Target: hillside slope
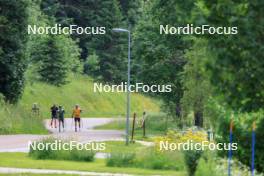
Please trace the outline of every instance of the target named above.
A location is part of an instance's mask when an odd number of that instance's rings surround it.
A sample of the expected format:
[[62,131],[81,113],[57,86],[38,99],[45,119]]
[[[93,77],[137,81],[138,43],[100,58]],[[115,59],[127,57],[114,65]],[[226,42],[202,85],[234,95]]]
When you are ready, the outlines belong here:
[[[122,116],[125,114],[126,106],[126,93],[93,93],[93,82],[90,78],[83,76],[78,76],[72,77],[70,83],[60,87],[53,86],[42,83],[35,83],[32,85],[27,85],[20,103],[24,108],[30,109],[33,103],[38,103],[40,106],[41,114],[43,118],[50,118],[49,111],[50,107],[54,104],[64,105],[66,112],[66,117],[71,116],[71,111],[75,104],[79,104],[83,110],[83,116],[90,117],[105,117]],[[133,93],[131,96],[131,113],[136,112],[140,114],[145,110],[148,112],[159,112],[159,103],[151,98],[138,94]]]

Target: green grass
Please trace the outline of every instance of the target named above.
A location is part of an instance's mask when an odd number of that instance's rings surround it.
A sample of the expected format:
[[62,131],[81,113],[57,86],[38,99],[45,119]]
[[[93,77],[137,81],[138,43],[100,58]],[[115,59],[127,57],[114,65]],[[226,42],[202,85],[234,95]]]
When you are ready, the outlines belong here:
[[[151,140],[153,136],[158,135],[162,133],[164,134],[164,132],[158,131],[151,131],[147,129],[147,136],[145,137],[143,137],[143,133],[142,128],[141,128],[137,125],[136,124],[134,135],[134,139],[136,140],[153,141]],[[119,120],[113,121],[109,123],[100,126],[96,126],[95,129],[102,130],[125,130],[126,124],[125,120],[123,119],[124,120]],[[132,119],[130,122],[130,134],[131,136],[132,123]]]
[[[119,120],[112,121],[103,125],[97,126],[96,125],[95,129],[101,130],[99,129],[108,130],[124,130],[126,125],[125,119],[117,119]],[[133,121],[130,121],[130,125],[131,123]]]
[[0,134],[17,134],[21,133],[32,134],[46,134],[48,133],[44,127],[41,119],[32,115],[30,111],[31,110],[25,109],[19,105],[10,105],[2,103],[1,105],[0,103]]
[[[175,123],[170,117],[166,123],[166,114],[162,113],[151,113],[147,116],[146,125],[146,137],[143,137],[143,130],[141,127],[141,121],[142,117],[137,117],[135,125],[135,134],[134,132],[135,139],[140,140],[144,140],[151,141],[154,136],[158,136],[163,135],[166,133],[167,129],[178,129],[176,121]],[[123,119],[119,119],[103,125],[95,127],[97,129],[101,129],[110,130],[114,129],[119,130],[125,130],[126,124],[125,120]],[[132,124],[132,120],[130,120],[130,133],[131,135]]]
[[[46,118],[50,117],[49,111],[52,104],[59,104],[64,106],[66,110],[66,117],[69,117],[71,115],[72,109],[75,104],[79,104],[83,110],[83,116],[90,117],[105,117],[122,116],[125,114],[126,100],[126,93],[108,93],[104,92],[100,93],[93,93],[93,80],[86,76],[77,75],[79,76],[72,76],[69,83],[63,86],[59,87],[49,85],[44,83],[38,82],[31,85],[27,84],[22,98],[20,102],[26,109],[30,110],[33,103],[39,103],[41,110],[41,114]],[[147,97],[140,94],[132,93],[131,96],[131,112],[142,113],[144,109],[149,112],[159,112],[159,102]]]
[[11,174],[12,173],[5,174],[1,174],[0,172],[0,176],[11,176],[9,175],[14,176],[76,176],[76,173],[75,175],[67,174],[40,174],[26,173],[21,173],[17,174],[19,173]]
[[106,153],[113,152],[118,152],[120,151],[129,153],[130,152],[135,152],[137,151],[146,149],[148,147],[141,145],[143,144],[135,143],[131,143],[127,146],[126,146],[124,141],[109,141],[105,142],[106,144],[106,150],[102,151],[103,152],[108,152]]
[[[44,159],[63,160],[82,161],[90,162],[94,161],[95,152],[90,150],[90,151],[84,150],[86,149],[80,150],[79,150],[76,148],[74,148],[70,150],[53,150],[49,148],[44,150],[39,150],[38,148],[30,147],[30,149],[29,156],[35,159]],[[50,137],[46,138],[45,138],[38,142],[39,143],[45,144],[56,143],[57,140],[59,140],[58,138]],[[65,140],[61,140],[61,144],[63,145],[66,143],[70,144],[70,141]]]
[[71,170],[85,171],[100,172],[121,173],[135,174],[146,175],[151,175],[182,176],[187,174],[184,172],[169,171],[161,170],[139,169],[141,168],[128,168],[108,167],[105,165],[105,161],[101,159],[98,159],[91,163],[83,162],[66,161],[46,160],[36,160],[29,157],[24,153],[0,153],[0,167],[8,167],[25,168],[46,169],[50,169]]
[[[70,76],[70,82],[64,86],[58,87],[39,82],[36,82],[32,84],[28,82],[25,88],[22,98],[17,105],[7,105],[1,101],[2,99],[0,95],[0,134],[17,134],[21,133],[34,134],[46,134],[47,132],[43,127],[41,119],[46,118],[50,118],[50,107],[54,104],[64,105],[66,112],[65,117],[70,117],[74,105],[79,103],[83,111],[82,117],[120,117],[124,116],[126,104],[126,93],[93,93],[93,80],[86,76],[77,75],[79,76]],[[131,113],[133,112],[142,113],[144,109],[148,112],[159,112],[159,101],[153,99],[139,94],[131,93]],[[32,104],[37,102],[40,107],[40,116],[37,116],[31,113]]]
[[106,162],[107,166],[114,167],[131,167],[148,169],[163,170],[165,170],[184,171],[186,167],[185,166],[183,155],[180,151],[176,151],[170,152],[172,151],[161,152],[156,150],[156,148],[152,147],[147,147],[149,148],[128,153],[129,152],[118,151],[111,153],[111,155],[107,157]]

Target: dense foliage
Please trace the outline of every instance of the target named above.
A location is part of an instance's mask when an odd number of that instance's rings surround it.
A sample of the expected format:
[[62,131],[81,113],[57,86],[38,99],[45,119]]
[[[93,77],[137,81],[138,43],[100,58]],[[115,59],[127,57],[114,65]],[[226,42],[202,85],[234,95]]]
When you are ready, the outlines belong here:
[[71,40],[61,35],[57,36],[51,36],[41,45],[44,47],[40,47],[40,49],[38,53],[38,63],[39,65],[38,72],[41,78],[40,79],[45,82],[58,86],[66,83],[66,80],[68,72],[73,68],[76,63],[75,64],[73,59],[78,60],[78,59],[79,58],[74,56],[78,56],[78,50],[70,50],[74,44]]
[[62,146],[63,145],[66,143],[69,143],[69,141],[65,140],[62,141],[57,139],[57,138],[48,137],[43,139],[42,140],[32,144],[30,147],[29,156],[35,159],[41,159],[60,160],[64,160],[89,162],[93,162],[95,158],[95,152],[91,150],[84,150],[86,149],[79,150],[78,148],[74,148],[71,150],[52,150],[52,148],[51,147],[47,147],[47,149],[43,150],[41,150],[37,147],[39,143],[46,145],[48,144],[57,143],[59,140]]
[[26,42],[28,37],[25,30],[26,28],[28,17],[28,12],[27,10],[28,6],[28,2],[25,0],[20,1],[15,3],[11,1],[1,0],[0,3],[0,92],[4,95],[6,100],[12,102],[16,102],[22,94],[24,85],[24,74],[26,67],[26,57],[25,48]]
[[[172,92],[153,94],[150,95],[160,97],[167,113],[174,117],[175,124],[179,118],[180,126],[191,125],[205,127],[204,121],[206,121],[209,127],[216,131],[220,141],[228,141],[228,130],[231,112],[236,114],[234,136],[234,140],[240,143],[239,149],[234,155],[245,164],[250,165],[250,143],[244,141],[250,141],[250,127],[253,121],[257,121],[256,137],[259,141],[256,145],[256,168],[263,172],[263,155],[260,150],[263,137],[263,126],[264,82],[262,76],[264,72],[264,63],[263,59],[264,47],[263,33],[264,19],[264,0],[227,1],[205,0],[154,0],[150,1],[138,0],[42,0],[35,1],[31,0],[12,1],[0,0],[0,92],[6,101],[13,103],[17,101],[23,92],[25,72],[28,82],[41,81],[58,86],[66,84],[69,73],[74,72],[82,73],[110,84],[114,83],[118,84],[122,81],[126,81],[127,57],[127,33],[115,33],[111,30],[116,27],[121,27],[131,30],[132,34],[132,83],[141,82],[146,84],[167,85],[172,85]],[[51,26],[57,23],[66,26],[73,24],[83,27],[89,26],[94,27],[106,27],[106,34],[102,35],[26,35],[27,24],[35,24],[39,26]],[[205,24],[212,26],[238,27],[238,35],[161,35],[159,31],[160,25],[179,26],[185,26],[192,23],[195,27]],[[191,123],[183,123],[191,116]]]
[[[92,73],[88,75],[96,76],[96,78],[100,78],[104,81],[109,82],[114,82],[116,83],[121,80],[124,80],[125,76],[126,64],[126,51],[124,47],[127,43],[127,39],[125,35],[115,33],[111,30],[116,27],[121,27],[126,23],[123,23],[124,18],[121,11],[120,6],[117,0],[99,1],[89,0],[81,1],[71,0],[67,1],[59,0],[58,1],[42,0],[41,7],[45,14],[50,17],[54,17],[56,22],[62,24],[66,26],[75,24],[81,27],[105,27],[106,33],[102,35],[99,34],[95,35],[73,35],[72,37],[79,40],[79,47],[82,49],[81,54],[81,61],[87,61],[91,55],[96,54],[98,57],[99,71],[92,72]],[[126,29],[129,25],[125,25]],[[85,71],[84,73],[89,73]],[[87,66],[85,69],[87,70]]]
[[165,106],[173,116],[180,116],[180,99],[183,97],[182,76],[183,67],[186,62],[184,58],[185,50],[189,48],[189,41],[184,36],[160,35],[159,30],[159,24],[166,24],[175,25],[187,23],[188,21],[190,9],[193,5],[193,2],[173,1],[149,1],[143,17],[140,21],[136,29],[134,42],[135,44],[135,57],[138,64],[134,63],[136,69],[138,74],[137,81],[142,81],[147,84],[168,84],[172,85],[172,92],[159,94],[165,102]]
[[194,126],[204,127],[204,114],[206,114],[205,109],[209,98],[212,94],[212,90],[209,79],[209,75],[207,74],[205,69],[205,65],[209,58],[210,54],[206,48],[200,46],[206,45],[206,41],[200,39],[195,41],[194,45],[186,52],[186,58],[187,62],[184,67],[182,84],[184,89],[184,93],[181,102],[182,107],[183,115],[186,116],[192,111],[194,112]]
[[251,111],[258,110],[263,107],[264,99],[264,82],[262,76],[264,73],[263,69],[264,65],[263,57],[264,49],[263,47],[264,43],[263,24],[264,26],[264,14],[263,10],[264,4],[263,0],[249,1],[251,0],[243,1],[218,1],[204,0],[201,12],[205,22],[214,26],[234,26],[238,27],[238,35],[227,35],[207,36],[209,48],[216,55],[216,59],[212,59],[209,64],[209,68],[212,73],[211,81],[216,86],[219,91],[225,94],[225,101],[229,103],[229,105],[236,109],[246,111]]
[[[264,170],[264,166],[263,162],[262,162],[264,158],[263,149],[263,138],[264,134],[263,131],[264,123],[263,112],[257,112],[259,113],[245,114],[236,114],[232,120],[234,124],[233,137],[233,142],[238,144],[238,150],[234,151],[233,152],[233,156],[243,163],[249,166],[250,166],[251,162],[251,155],[252,147],[251,149],[252,142],[252,138],[253,122],[256,121],[256,129],[255,133],[256,133],[255,156],[255,168],[260,171],[263,172]],[[229,112],[225,113],[221,112],[223,113],[219,113],[221,117],[221,121],[218,121],[219,128],[218,133],[220,135],[217,139],[218,142],[224,142],[228,143],[230,139],[229,138],[229,129],[231,118],[230,119],[231,116]],[[220,151],[221,156],[227,156],[226,152]]]
[[[131,167],[144,168],[162,170],[172,170],[181,171],[185,168],[184,166],[183,155],[179,152],[174,151],[172,152],[161,152],[157,151],[151,147],[149,147],[142,150],[138,150],[135,152],[111,152],[107,159],[106,160],[106,165],[112,167]],[[177,161],[176,163],[174,162]]]

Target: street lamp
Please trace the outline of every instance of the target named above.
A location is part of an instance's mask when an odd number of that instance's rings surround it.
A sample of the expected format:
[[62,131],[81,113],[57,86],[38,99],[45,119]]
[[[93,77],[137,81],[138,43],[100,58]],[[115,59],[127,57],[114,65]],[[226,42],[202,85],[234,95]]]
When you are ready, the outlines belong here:
[[126,29],[120,28],[113,28],[112,30],[115,32],[127,32],[128,34],[128,57],[127,74],[127,88],[128,86],[127,95],[127,101],[126,118],[126,145],[130,144],[129,143],[129,124],[130,108],[130,39],[131,41],[130,31]]

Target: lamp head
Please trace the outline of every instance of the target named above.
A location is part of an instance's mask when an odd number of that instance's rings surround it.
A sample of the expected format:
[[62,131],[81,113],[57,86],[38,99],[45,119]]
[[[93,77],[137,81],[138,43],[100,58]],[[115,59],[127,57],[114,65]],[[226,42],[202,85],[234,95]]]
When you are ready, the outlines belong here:
[[113,28],[112,30],[115,32],[131,32],[129,30],[121,28]]

